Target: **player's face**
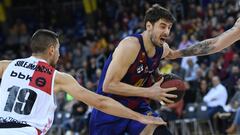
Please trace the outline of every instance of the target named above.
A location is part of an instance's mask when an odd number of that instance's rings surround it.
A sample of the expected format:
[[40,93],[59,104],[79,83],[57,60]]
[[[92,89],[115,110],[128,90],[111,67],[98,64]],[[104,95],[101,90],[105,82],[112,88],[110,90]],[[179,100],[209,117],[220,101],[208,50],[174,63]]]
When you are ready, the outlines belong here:
[[52,65],[54,68],[57,63],[60,55],[59,51],[60,45],[58,40],[57,39],[57,44],[54,48],[52,57],[50,63],[51,67]]
[[152,41],[153,45],[162,46],[162,45],[166,40],[170,33],[171,27],[172,27],[172,23],[168,21],[167,21],[164,19],[159,19],[158,21],[153,24],[152,29],[150,32],[150,40]]

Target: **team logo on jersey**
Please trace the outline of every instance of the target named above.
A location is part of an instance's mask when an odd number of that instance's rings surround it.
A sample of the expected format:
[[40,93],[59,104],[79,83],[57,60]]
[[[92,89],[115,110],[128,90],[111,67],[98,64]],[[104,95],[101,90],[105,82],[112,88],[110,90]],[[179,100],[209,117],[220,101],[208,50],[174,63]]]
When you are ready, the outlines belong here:
[[[53,75],[53,72],[50,73],[52,74],[47,74],[44,72],[38,71],[40,70],[35,70],[32,76],[32,78],[29,84],[31,86],[38,89],[43,91],[50,95],[52,94],[51,91]],[[37,67],[46,67],[50,69],[49,71],[54,71],[55,69],[46,63],[39,61],[37,65]]]
[[153,70],[149,70],[149,69],[147,65],[144,71],[144,73],[149,73],[151,74],[155,71]]
[[137,67],[137,73],[139,74],[144,71],[144,66],[145,65],[141,64]]

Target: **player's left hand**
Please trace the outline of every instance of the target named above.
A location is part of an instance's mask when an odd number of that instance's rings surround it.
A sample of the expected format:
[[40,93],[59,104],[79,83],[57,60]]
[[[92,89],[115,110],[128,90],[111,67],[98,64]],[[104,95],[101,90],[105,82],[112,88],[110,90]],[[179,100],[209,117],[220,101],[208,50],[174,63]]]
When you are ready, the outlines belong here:
[[139,119],[139,123],[140,122],[144,124],[149,124],[162,125],[166,125],[167,123],[166,122],[161,119],[163,118],[150,116],[143,115],[142,118]]

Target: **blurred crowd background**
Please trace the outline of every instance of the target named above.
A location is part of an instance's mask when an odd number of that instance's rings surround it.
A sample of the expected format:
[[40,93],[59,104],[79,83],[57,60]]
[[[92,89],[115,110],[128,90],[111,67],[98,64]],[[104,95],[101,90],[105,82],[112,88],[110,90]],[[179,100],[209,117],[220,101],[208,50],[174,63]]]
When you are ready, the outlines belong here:
[[[0,59],[12,59],[30,56],[31,51],[28,45],[31,37],[35,30],[42,28],[50,29],[60,34],[60,39],[61,45],[60,52],[61,54],[57,69],[72,74],[77,80],[82,85],[90,90],[95,91],[97,87],[99,78],[104,62],[108,56],[114,49],[120,40],[128,35],[135,33],[141,33],[144,29],[144,25],[143,21],[145,12],[152,4],[157,3],[168,9],[173,13],[177,20],[173,27],[169,38],[167,42],[172,49],[182,49],[190,46],[204,39],[214,37],[233,26],[237,18],[240,17],[240,0],[37,0],[33,1],[29,0],[0,0]],[[238,93],[240,89],[240,42],[236,42],[234,45],[218,53],[212,55],[200,57],[190,57],[174,60],[162,60],[159,68],[162,73],[173,73],[178,75],[184,79],[187,90],[184,99],[177,103],[170,105],[160,105],[154,102],[151,103],[154,109],[159,112],[165,120],[169,121],[169,125],[173,134],[186,134],[180,129],[176,131],[176,120],[182,120],[186,118],[193,120],[198,117],[195,115],[188,115],[191,111],[197,114],[193,108],[205,104],[207,108],[214,109],[211,113],[207,113],[212,125],[214,133],[224,133],[229,127],[229,122],[232,126],[238,124],[235,120],[236,113],[240,104],[240,97]],[[77,134],[87,134],[88,120],[92,108],[81,102],[75,100],[68,94],[61,92],[56,95],[56,99],[58,106],[53,127],[48,134],[54,134],[59,135],[72,133]],[[189,126],[185,124],[180,125],[188,129],[191,134],[196,131]],[[215,118],[218,118],[217,122],[213,123]],[[170,123],[174,121],[175,127]],[[212,127],[208,123],[207,127]],[[221,123],[226,124],[219,124],[219,118]]]

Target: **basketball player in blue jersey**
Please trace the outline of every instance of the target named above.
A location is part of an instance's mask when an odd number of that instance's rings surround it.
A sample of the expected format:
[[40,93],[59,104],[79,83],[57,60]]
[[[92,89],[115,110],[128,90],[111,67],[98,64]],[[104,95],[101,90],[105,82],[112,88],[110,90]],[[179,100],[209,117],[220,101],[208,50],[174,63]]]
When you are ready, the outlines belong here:
[[[182,50],[178,50],[176,51],[169,48],[168,44],[165,43],[165,39],[169,36],[170,30],[175,19],[168,10],[155,4],[146,12],[145,19],[145,31],[142,33],[129,36],[123,39],[119,44],[113,53],[109,57],[105,64],[100,80],[97,92],[99,94],[111,97],[120,102],[124,105],[134,110],[143,114],[150,115],[150,114],[155,115],[152,111],[146,99],[151,99],[168,103],[173,103],[166,98],[171,97],[175,96],[166,93],[173,90],[175,88],[164,89],[159,87],[161,82],[161,81],[151,84],[151,77],[154,73],[159,65],[159,61],[163,58],[167,58],[172,59],[185,56],[198,55],[205,55],[219,51],[237,41],[240,37],[239,24],[240,26],[239,18],[233,28],[229,30],[217,37],[212,39],[208,39],[196,44],[195,46]],[[90,135],[123,135],[124,133],[128,133],[128,135],[167,135],[171,134],[165,126],[151,125],[145,125],[133,120],[113,116],[94,109],[91,116],[90,123]]]
[[[172,88],[164,89],[160,87],[161,80],[153,85],[151,77],[158,67],[160,60],[168,54],[169,48],[165,41],[165,40],[169,35],[171,28],[175,19],[169,11],[158,5],[154,5],[146,12],[145,23],[146,30],[142,33],[129,36],[122,40],[113,53],[109,57],[105,64],[100,80],[97,92],[99,94],[111,97],[126,106],[136,111],[146,115],[152,115],[156,116],[149,106],[147,99],[151,99],[168,103],[174,103],[167,97],[174,98],[177,96],[166,92],[175,90],[177,88]],[[145,125],[133,120],[113,116],[94,109],[91,116],[90,123],[90,135],[122,135],[127,132],[130,135],[144,135],[159,134],[168,135],[170,133],[165,126],[161,126],[156,129],[157,125]]]

